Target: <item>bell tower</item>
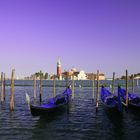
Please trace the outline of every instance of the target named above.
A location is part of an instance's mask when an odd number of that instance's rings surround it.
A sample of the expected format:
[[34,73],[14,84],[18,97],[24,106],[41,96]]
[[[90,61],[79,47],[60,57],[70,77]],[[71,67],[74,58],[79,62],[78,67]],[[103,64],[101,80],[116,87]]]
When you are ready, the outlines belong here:
[[57,76],[59,80],[62,80],[62,71],[60,57],[57,62]]

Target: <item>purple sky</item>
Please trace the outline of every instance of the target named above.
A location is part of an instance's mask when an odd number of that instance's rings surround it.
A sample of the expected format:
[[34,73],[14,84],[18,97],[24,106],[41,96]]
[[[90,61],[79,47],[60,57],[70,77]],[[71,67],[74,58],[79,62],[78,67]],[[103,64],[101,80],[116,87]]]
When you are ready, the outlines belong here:
[[107,77],[111,77],[113,70],[119,76],[125,74],[125,69],[128,69],[130,74],[140,72],[140,61],[139,63],[140,55],[140,0],[0,0],[0,71],[5,71],[7,75],[10,75],[12,68],[15,68],[17,75],[23,76],[28,75],[40,70],[51,73],[56,73],[56,62],[59,56],[62,63],[62,68],[66,70],[70,69],[74,66],[79,70],[84,70],[87,72],[96,72],[98,68],[101,72],[105,73]]

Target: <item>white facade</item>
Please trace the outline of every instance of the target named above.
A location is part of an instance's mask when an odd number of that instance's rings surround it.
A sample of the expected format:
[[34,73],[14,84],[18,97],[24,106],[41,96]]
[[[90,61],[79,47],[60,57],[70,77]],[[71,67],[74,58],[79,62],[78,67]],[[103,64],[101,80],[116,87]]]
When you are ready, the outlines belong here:
[[140,79],[140,76],[137,76],[133,79]]
[[81,70],[78,75],[78,80],[86,80],[87,79],[86,76],[85,72],[82,70]]

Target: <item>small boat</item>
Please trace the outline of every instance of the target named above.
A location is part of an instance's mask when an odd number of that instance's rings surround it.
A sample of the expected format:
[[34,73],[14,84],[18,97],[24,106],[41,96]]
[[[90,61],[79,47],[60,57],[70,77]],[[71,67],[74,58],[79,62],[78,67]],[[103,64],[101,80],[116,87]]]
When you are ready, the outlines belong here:
[[[131,108],[136,109],[140,111],[140,96],[136,95],[138,94],[132,93],[128,93],[128,107]],[[118,87],[118,90],[120,94],[124,105],[125,105],[126,99],[126,90],[120,87]]]
[[36,115],[34,116],[48,114],[57,113],[57,111],[60,111],[67,107],[69,106],[67,106],[70,100],[71,95],[71,91],[72,92],[70,88],[69,87],[62,93],[57,95],[53,98],[51,98],[48,100],[42,101],[42,103],[36,104],[37,103],[32,103],[30,104],[30,108],[32,115]]
[[117,95],[112,93],[103,86],[102,86],[100,94],[101,96],[101,100],[103,105],[106,110],[108,110],[116,112],[121,112],[122,107],[120,99],[120,98],[119,94],[117,97]]

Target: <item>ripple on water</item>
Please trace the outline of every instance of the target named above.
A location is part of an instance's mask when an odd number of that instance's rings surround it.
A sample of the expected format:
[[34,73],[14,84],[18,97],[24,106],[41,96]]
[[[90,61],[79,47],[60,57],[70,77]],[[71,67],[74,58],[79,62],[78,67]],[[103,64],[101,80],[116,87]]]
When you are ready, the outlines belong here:
[[[122,140],[136,139],[140,137],[140,116],[131,112],[123,112],[122,116],[115,116],[105,111],[99,101],[99,108],[98,113],[96,113],[95,102],[91,99],[92,95],[92,88],[84,87],[82,86],[81,88],[77,87],[75,94],[75,99],[71,102],[69,110],[69,115],[66,111],[60,114],[49,117],[36,117],[32,116],[29,110],[27,105],[25,103],[25,92],[27,91],[32,98],[33,88],[31,87],[15,87],[15,111],[12,113],[10,113],[9,108],[9,96],[10,91],[9,89],[6,91],[8,95],[5,104],[0,105],[0,140],[17,140],[21,139],[26,140],[40,140],[38,139],[45,140],[85,140],[102,140],[115,139]],[[48,88],[43,88],[43,98],[50,98],[52,91],[53,91],[51,87],[46,87]],[[58,93],[62,92],[63,88],[58,87],[57,91]]]

